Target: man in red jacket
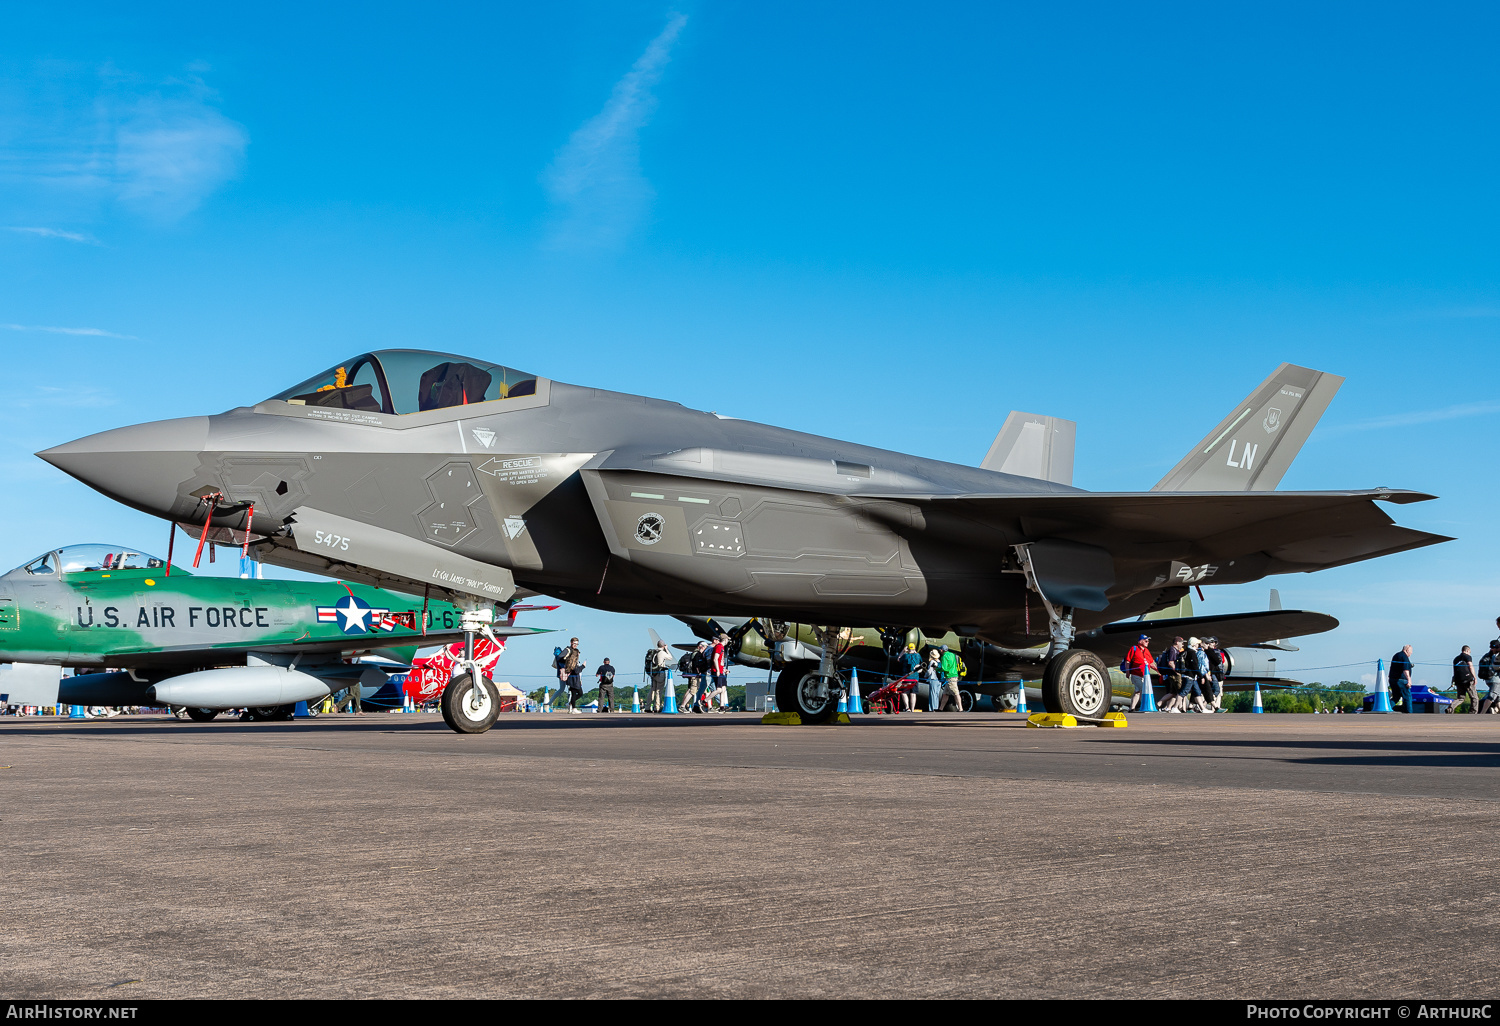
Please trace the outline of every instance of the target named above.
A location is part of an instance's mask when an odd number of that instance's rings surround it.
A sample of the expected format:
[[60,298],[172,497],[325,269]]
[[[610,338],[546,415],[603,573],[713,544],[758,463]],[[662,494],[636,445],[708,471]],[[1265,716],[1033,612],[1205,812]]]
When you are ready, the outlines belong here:
[[1149,650],[1149,636],[1142,633],[1134,647],[1130,649],[1124,660],[1134,691],[1130,707],[1132,711],[1136,710],[1143,699],[1144,689],[1151,687],[1151,673],[1157,669],[1155,662]]

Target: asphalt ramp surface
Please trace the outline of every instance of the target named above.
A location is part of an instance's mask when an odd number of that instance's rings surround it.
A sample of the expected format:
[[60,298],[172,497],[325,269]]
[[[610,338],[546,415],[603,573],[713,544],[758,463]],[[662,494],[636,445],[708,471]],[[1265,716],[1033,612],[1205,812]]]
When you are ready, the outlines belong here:
[[849,727],[765,727],[749,716],[510,716],[482,737],[451,734],[434,715],[364,714],[282,724],[190,723],[143,717],[98,721],[0,719],[0,998],[293,997],[1482,997],[1494,993],[1488,956],[1500,917],[1495,891],[1500,721],[1487,717],[1144,716],[1124,729],[1035,730],[997,714],[869,718]]

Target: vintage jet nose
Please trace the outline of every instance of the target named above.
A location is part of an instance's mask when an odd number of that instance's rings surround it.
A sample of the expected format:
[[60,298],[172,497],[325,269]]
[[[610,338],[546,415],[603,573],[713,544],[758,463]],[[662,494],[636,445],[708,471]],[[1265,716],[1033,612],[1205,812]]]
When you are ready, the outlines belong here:
[[208,438],[209,418],[192,417],[139,424],[94,434],[36,453],[39,457],[108,496],[149,514],[171,518],[181,495],[181,486],[194,478]]

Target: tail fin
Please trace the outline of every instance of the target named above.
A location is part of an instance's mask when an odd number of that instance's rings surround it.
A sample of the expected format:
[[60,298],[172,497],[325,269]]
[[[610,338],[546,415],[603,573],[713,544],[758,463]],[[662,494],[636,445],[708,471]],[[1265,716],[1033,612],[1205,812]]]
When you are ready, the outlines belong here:
[[1152,491],[1273,491],[1343,382],[1342,377],[1284,363],[1246,398],[1170,472],[1153,487]]
[[984,469],[1067,485],[1072,485],[1076,428],[1076,422],[1054,417],[1011,411],[980,467]]

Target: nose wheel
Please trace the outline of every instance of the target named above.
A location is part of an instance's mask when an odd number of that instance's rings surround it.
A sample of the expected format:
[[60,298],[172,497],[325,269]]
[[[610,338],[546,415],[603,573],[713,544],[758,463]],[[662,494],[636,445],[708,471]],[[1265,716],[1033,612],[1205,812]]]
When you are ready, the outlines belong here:
[[444,720],[450,728],[459,733],[474,734],[486,732],[494,724],[499,712],[499,694],[491,679],[481,676],[477,685],[473,674],[465,673],[454,676],[444,690],[441,699],[440,706]]

